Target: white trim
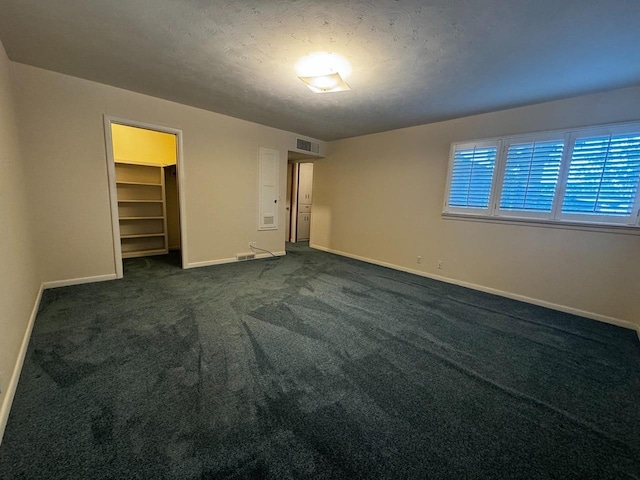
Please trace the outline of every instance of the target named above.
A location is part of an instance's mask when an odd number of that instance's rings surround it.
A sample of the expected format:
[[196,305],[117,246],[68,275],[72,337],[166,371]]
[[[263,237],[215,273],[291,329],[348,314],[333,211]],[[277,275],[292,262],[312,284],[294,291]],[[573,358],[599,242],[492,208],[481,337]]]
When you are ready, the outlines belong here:
[[188,243],[187,239],[186,192],[186,172],[183,154],[184,149],[183,144],[183,135],[182,130],[177,130],[175,131],[177,142],[177,163],[176,168],[178,180],[177,186],[178,190],[179,214],[180,236],[180,243],[179,247],[181,252],[182,268],[184,269],[188,262],[188,256],[187,247]]
[[638,336],[639,342],[640,340],[640,325],[632,324],[635,327],[632,327],[630,328],[632,329],[636,328],[635,329]]
[[292,174],[291,207],[290,216],[290,235],[288,241],[295,243],[297,240],[297,223],[298,217],[299,183],[299,163],[293,163]]
[[180,223],[180,245],[183,269],[188,265],[186,215],[186,202],[185,193],[186,177],[183,153],[183,135],[182,130],[123,118],[104,114],[105,142],[107,156],[106,156],[110,196],[115,270],[117,278],[122,278],[123,274],[122,267],[122,254],[120,242],[120,234],[117,203],[117,194],[111,126],[113,123],[176,135],[176,151],[178,186],[178,196]]
[[[249,260],[238,260],[234,257],[230,258],[226,258],[214,260],[207,261],[195,262],[187,264],[184,268],[187,269],[204,267],[224,264],[240,262],[245,262]],[[256,254],[254,259],[270,258],[272,254],[266,253],[262,253],[260,254]],[[281,251],[272,253],[277,257],[286,255],[286,251]]]
[[5,397],[0,409],[0,445],[2,444],[2,440],[7,423],[13,401],[26,355],[32,331],[38,311],[44,288],[44,284],[41,284],[36,298],[31,313],[27,326],[10,381],[7,387]]
[[108,274],[88,277],[84,277],[72,279],[61,280],[55,281],[43,282],[43,289],[50,289],[69,286],[106,281],[114,280],[123,277],[119,277],[114,273]]
[[112,119],[106,115],[103,116],[105,138],[106,154],[108,181],[110,204],[111,222],[112,226],[113,256],[114,265],[116,278],[123,278],[122,254],[120,236],[118,206],[116,177],[112,133],[111,127]]
[[614,325],[628,329],[635,330],[638,334],[640,341],[640,325],[632,322],[559,304],[554,303],[480,285],[458,280],[448,277],[436,275],[413,269],[352,254],[316,245],[310,245],[311,248],[385,267],[456,285],[491,294],[563,312]]

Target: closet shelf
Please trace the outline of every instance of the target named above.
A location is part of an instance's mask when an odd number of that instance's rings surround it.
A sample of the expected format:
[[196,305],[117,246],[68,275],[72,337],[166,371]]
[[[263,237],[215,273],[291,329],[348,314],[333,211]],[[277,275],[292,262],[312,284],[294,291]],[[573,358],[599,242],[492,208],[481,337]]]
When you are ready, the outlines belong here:
[[160,255],[168,253],[165,249],[155,249],[153,250],[143,250],[127,252],[122,252],[122,258],[131,258],[145,256]]
[[121,235],[120,238],[123,239],[134,239],[138,238],[159,237],[164,237],[166,233],[148,233],[144,234],[137,234]]
[[132,185],[149,186],[153,186],[162,187],[162,184],[158,183],[141,182],[131,181],[117,181],[116,184],[121,185]]
[[117,189],[121,250],[123,258],[129,258],[164,254],[168,253],[168,240],[167,236],[165,176],[163,168],[158,166],[115,163]]

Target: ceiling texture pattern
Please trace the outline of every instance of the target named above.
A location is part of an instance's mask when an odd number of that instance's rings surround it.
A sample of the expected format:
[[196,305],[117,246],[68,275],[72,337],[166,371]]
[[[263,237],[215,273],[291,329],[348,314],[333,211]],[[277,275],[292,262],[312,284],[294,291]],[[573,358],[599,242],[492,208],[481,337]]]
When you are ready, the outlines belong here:
[[[247,0],[0,0],[0,38],[12,60],[217,112],[328,141],[566,97],[640,84],[640,2],[636,0],[521,0],[356,1],[284,0],[263,1]],[[302,56],[319,50],[339,53],[349,60],[353,69],[347,93],[314,94],[296,77],[294,66]]]

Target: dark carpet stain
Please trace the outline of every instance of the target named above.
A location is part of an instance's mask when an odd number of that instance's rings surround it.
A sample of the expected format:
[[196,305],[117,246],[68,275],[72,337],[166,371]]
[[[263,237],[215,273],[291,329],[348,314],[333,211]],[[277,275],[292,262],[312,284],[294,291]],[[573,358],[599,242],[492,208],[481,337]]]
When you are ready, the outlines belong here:
[[255,337],[244,321],[242,325],[251,343],[252,348],[257,365],[261,373],[266,373],[273,370],[273,367],[263,349],[257,341]]
[[85,362],[66,360],[56,350],[48,349],[36,349],[34,352],[34,362],[56,382],[62,388],[73,386],[84,377],[94,372],[97,367]]
[[101,444],[110,443],[113,439],[112,428],[114,421],[113,411],[110,408],[103,406],[98,414],[92,417],[91,429],[95,444]]

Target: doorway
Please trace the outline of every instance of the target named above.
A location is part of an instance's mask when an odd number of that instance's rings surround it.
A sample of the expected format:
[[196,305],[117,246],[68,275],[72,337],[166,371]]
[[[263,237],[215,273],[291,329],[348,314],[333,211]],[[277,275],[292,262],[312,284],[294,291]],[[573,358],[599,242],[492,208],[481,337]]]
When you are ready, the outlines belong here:
[[313,194],[313,162],[303,162],[297,161],[289,163],[287,185],[287,207],[289,219],[287,223],[287,240],[293,243],[300,242],[309,241],[310,235]]
[[184,203],[184,168],[182,156],[182,133],[178,130],[105,116],[105,130],[111,209],[115,268],[117,278],[123,278],[122,259],[147,256],[177,254],[182,268],[187,264],[186,249]]

